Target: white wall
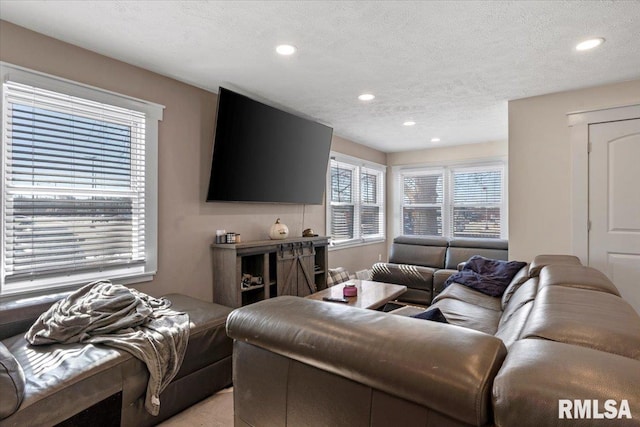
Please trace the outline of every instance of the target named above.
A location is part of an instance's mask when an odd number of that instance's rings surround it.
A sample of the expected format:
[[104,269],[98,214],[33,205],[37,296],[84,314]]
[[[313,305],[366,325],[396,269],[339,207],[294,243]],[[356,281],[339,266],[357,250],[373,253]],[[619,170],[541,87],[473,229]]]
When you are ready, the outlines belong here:
[[539,253],[571,253],[571,213],[570,209],[571,173],[569,133],[566,113],[640,103],[640,80],[625,82],[516,100],[509,102],[509,233],[510,259],[530,260]]

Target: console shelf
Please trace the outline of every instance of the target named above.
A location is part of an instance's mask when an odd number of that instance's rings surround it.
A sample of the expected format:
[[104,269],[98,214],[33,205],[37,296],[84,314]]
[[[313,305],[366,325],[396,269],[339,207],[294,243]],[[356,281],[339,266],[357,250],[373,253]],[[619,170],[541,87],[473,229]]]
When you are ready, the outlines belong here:
[[[251,241],[234,244],[212,244],[213,270],[213,298],[214,302],[235,308],[280,295],[291,295],[304,296],[326,288],[328,261],[328,237],[302,237],[279,240]],[[243,274],[262,278],[262,283],[243,288],[242,283]]]

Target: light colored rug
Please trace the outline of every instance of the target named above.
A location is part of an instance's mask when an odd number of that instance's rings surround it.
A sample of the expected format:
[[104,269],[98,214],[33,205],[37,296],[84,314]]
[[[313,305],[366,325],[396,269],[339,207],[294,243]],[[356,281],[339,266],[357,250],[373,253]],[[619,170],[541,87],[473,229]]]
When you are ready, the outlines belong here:
[[233,387],[231,387],[220,391],[212,396],[188,408],[160,424],[161,427],[195,427],[199,426],[216,427],[230,427],[234,425],[233,414]]

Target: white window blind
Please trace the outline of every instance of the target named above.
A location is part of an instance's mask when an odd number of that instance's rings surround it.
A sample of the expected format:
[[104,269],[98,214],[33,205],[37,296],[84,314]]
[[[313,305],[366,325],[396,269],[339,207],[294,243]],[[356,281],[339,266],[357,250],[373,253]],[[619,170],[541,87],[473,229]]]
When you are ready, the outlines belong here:
[[502,168],[487,168],[479,169],[452,169],[453,191],[451,213],[452,214],[450,237],[473,237],[500,238],[501,230],[502,182]]
[[442,235],[443,227],[444,176],[442,171],[437,170],[426,173],[414,174],[408,174],[402,175],[403,198],[402,203],[402,234],[409,235]]
[[401,172],[399,176],[401,195],[401,233],[407,235],[424,235],[454,237],[474,237],[501,238],[504,233],[503,219],[505,210],[504,195],[504,165],[496,165],[465,167],[450,167],[415,169]]
[[332,159],[330,162],[331,166],[330,217],[330,236],[337,241],[351,240],[356,236],[356,222],[355,211],[357,196],[357,172],[356,167]]
[[376,167],[372,165],[364,164],[356,159],[333,156],[330,161],[327,197],[327,231],[331,238],[333,245],[352,244],[374,239],[384,239],[384,170],[382,166]]
[[141,265],[146,261],[145,139],[145,113],[9,81],[3,84],[3,284],[6,289],[14,283],[64,276],[72,282],[75,275]]

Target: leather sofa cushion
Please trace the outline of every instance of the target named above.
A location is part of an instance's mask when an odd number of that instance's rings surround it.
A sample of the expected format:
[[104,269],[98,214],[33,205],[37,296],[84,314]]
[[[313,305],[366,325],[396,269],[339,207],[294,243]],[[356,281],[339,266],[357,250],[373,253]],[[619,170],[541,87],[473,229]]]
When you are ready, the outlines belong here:
[[582,265],[580,260],[578,257],[571,255],[539,255],[534,258],[530,265],[529,272],[529,277],[537,277],[544,266],[554,264],[571,265]]
[[190,325],[189,340],[181,368],[173,380],[177,380],[208,365],[216,362],[232,354],[232,340],[226,335],[226,320],[232,309],[225,306],[204,301],[179,294],[170,294],[164,296],[171,301],[173,310],[185,312],[189,315]]
[[[532,427],[559,425],[610,426],[637,425],[637,412],[640,407],[640,394],[637,389],[640,382],[640,361],[587,348],[549,341],[533,339],[524,339],[513,344],[501,369],[494,381],[493,394],[494,421],[496,426],[509,426]],[[634,419],[608,420],[587,419],[569,420],[559,420],[559,399],[597,399],[600,404],[600,411],[604,412],[603,403],[609,399],[616,400],[618,407],[623,399],[627,399]]]
[[478,291],[458,283],[452,283],[432,301],[434,304],[445,299],[454,299],[472,304],[477,306],[496,311],[501,311],[501,304],[499,298],[489,296]]
[[482,332],[492,335],[496,333],[500,318],[501,312],[479,306],[474,304],[451,298],[445,298],[430,306],[439,308],[447,320],[450,324],[460,326]]
[[448,242],[446,238],[434,237],[400,236],[395,238],[391,247],[389,258],[389,263],[416,265],[437,268],[444,268],[445,258]]
[[0,341],[0,389],[2,397],[0,400],[0,419],[5,418],[14,413],[18,408],[22,402],[24,396],[25,380],[24,373],[21,367],[9,350]]
[[565,286],[609,293],[620,297],[618,289],[615,286],[602,272],[591,267],[579,265],[550,265],[543,268],[540,273],[540,288],[548,286]]
[[540,338],[588,347],[640,360],[640,317],[628,303],[619,297],[606,293],[567,287],[556,286],[540,288],[532,311],[521,338]]
[[516,274],[513,278],[503,294],[501,303],[503,311],[508,303],[512,296],[519,288],[523,284],[530,278],[528,273],[529,267],[529,263],[523,267]]
[[521,285],[513,295],[506,306],[504,308],[500,323],[501,324],[509,320],[510,317],[525,304],[535,299],[538,291],[538,278],[531,278]]
[[516,342],[520,339],[521,335],[534,304],[532,300],[519,307],[512,315],[511,315],[507,321],[500,321],[498,329],[495,335],[496,337],[500,338],[508,349]]
[[7,425],[54,425],[122,390],[122,376],[120,368],[122,364],[133,358],[130,354],[107,346],[88,344],[57,344],[38,346],[30,346],[21,334],[2,341],[23,368],[25,379],[24,399],[18,411],[6,419]]

